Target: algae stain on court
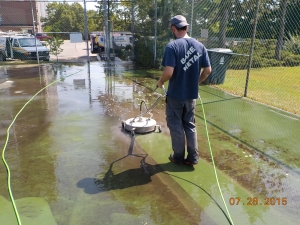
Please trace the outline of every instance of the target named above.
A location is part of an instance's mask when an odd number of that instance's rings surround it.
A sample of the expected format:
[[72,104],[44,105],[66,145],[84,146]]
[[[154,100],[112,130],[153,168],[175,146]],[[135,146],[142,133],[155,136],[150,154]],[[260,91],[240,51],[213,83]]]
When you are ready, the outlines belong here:
[[[15,146],[9,146],[8,155],[12,168],[13,178],[19,177],[18,181],[14,183],[14,194],[17,199],[29,196],[34,196],[42,198],[48,202],[57,224],[64,224],[70,221],[74,224],[83,224],[80,222],[95,223],[100,220],[104,224],[110,224],[121,220],[134,223],[147,222],[152,225],[163,222],[176,224],[184,219],[188,211],[182,210],[180,202],[169,187],[155,176],[148,176],[140,166],[140,157],[129,157],[125,160],[120,160],[113,169],[114,175],[117,179],[110,177],[105,192],[101,191],[101,187],[97,182],[103,174],[107,174],[112,162],[127,155],[130,144],[130,138],[127,134],[115,132],[121,130],[120,115],[125,117],[136,110],[137,105],[129,112],[128,107],[132,102],[116,97],[112,98],[104,92],[96,95],[98,100],[92,108],[88,98],[82,97],[86,92],[82,90],[75,90],[67,78],[52,88],[48,95],[42,95],[30,103],[17,120],[15,134]],[[15,108],[14,113],[21,108],[28,98],[19,100],[18,95],[12,104]],[[24,90],[23,85],[27,86],[27,82],[19,78],[14,89]],[[38,91],[38,84],[28,95]],[[196,221],[199,219],[192,216],[188,221]],[[173,208],[173,204],[178,206],[177,210]],[[0,193],[6,193],[4,187]],[[134,179],[137,174],[139,179]],[[22,93],[30,92],[26,90]]]
[[[163,125],[163,132],[140,135],[133,139],[130,134],[122,131],[121,121],[139,114],[139,104],[143,98],[150,105],[158,97],[151,92],[157,81],[146,78],[138,78],[134,81],[117,76],[107,76],[99,71],[99,64],[92,64],[90,81],[85,71],[62,81],[38,96],[18,118],[13,135],[15,139],[8,147],[7,157],[12,166],[13,177],[18,179],[14,180],[14,192],[18,199],[30,196],[40,197],[47,201],[57,224],[64,224],[69,222],[73,224],[92,223],[110,224],[119,222],[157,224],[180,224],[188,218],[189,224],[223,224],[226,219],[207,192],[221,204],[222,200],[219,195],[215,180],[203,124],[203,116],[197,108],[197,124],[201,162],[194,170],[178,167],[168,162],[168,157],[171,152],[170,139],[165,120],[164,100],[153,110],[153,117],[158,123]],[[290,159],[299,157],[292,148],[296,144],[292,142],[286,145],[285,139],[275,144],[272,138],[264,137],[264,126],[273,130],[275,126],[270,126],[269,114],[261,115],[258,120],[266,119],[266,124],[251,128],[251,112],[258,110],[254,104],[240,104],[240,99],[231,98],[207,87],[201,95],[205,102],[210,137],[221,185],[226,199],[240,196],[246,205],[230,206],[230,210],[235,220],[241,221],[245,224],[267,223],[274,221],[285,223],[289,214],[292,224],[298,213],[290,214],[291,208],[247,207],[246,197],[257,196],[263,201],[263,197],[284,195],[297,198],[294,192],[300,186],[296,181],[298,176],[293,169],[299,165],[295,159],[289,169],[275,160],[282,160],[286,166]],[[10,113],[15,114],[29,96],[38,91],[41,85],[39,76],[27,75],[23,78],[15,73],[13,92],[0,99],[1,107],[5,105],[14,110],[5,110],[4,118],[10,119]],[[59,70],[72,73],[78,70],[77,66],[67,68],[63,66]],[[86,80],[85,86],[77,87],[74,79]],[[52,80],[56,78],[48,74],[42,74],[42,80]],[[0,189],[2,195],[7,197],[7,192],[4,186]],[[283,134],[293,137],[294,132],[288,131]],[[27,87],[29,79],[33,84],[31,89]],[[275,137],[280,139],[280,133],[275,132]],[[236,111],[226,111],[226,107]],[[282,148],[287,156],[282,156]],[[5,181],[5,177],[1,175],[1,181]],[[297,208],[295,203],[288,203]],[[290,194],[287,190],[294,190]]]

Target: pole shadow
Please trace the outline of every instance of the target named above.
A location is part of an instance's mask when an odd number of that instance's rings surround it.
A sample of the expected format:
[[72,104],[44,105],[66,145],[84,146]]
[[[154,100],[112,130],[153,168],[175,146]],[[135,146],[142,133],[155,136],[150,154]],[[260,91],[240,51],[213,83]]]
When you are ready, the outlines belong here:
[[[195,186],[201,190],[208,195],[221,211],[223,213],[229,224],[232,224],[229,218],[218,202],[203,188],[201,186],[183,178],[167,173],[170,172],[190,172],[195,170],[193,166],[185,165],[178,165],[171,162],[160,164],[151,165],[146,162],[147,154],[133,154],[133,149],[135,138],[136,137],[132,136],[128,154],[112,162],[108,170],[105,174],[103,179],[93,178],[85,178],[81,180],[77,183],[77,187],[83,189],[86,194],[91,194],[91,195],[109,191],[112,190],[116,190],[125,189],[130,187],[143,185],[147,184],[151,182],[151,177],[158,173],[163,173],[172,177],[176,177],[176,178]],[[139,168],[129,169],[115,175],[112,169],[114,164],[128,157],[141,157]]]
[[[85,178],[81,180],[77,183],[77,187],[83,189],[85,193],[90,194],[95,194],[112,190],[129,188],[130,187],[144,185],[149,183],[152,181],[151,178],[155,174],[163,172],[189,172],[194,171],[194,167],[186,165],[178,165],[174,163],[170,162],[161,164],[157,164],[153,165],[147,163],[146,160],[148,154],[134,154],[133,150],[135,138],[136,137],[132,136],[130,146],[128,150],[128,154],[112,162],[109,167],[108,171],[104,175],[103,179],[93,178]],[[131,169],[126,170],[120,173],[116,174],[113,171],[113,165],[118,162],[128,157],[137,157],[141,158],[139,167]]]

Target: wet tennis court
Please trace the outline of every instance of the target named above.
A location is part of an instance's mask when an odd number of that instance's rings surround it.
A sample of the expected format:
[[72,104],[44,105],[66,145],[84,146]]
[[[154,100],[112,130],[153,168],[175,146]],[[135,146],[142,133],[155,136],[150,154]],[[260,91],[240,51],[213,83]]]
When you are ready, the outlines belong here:
[[[300,144],[299,140],[300,124],[299,117],[237,96],[233,96],[208,86],[201,86],[200,94],[203,104],[205,115],[203,113],[201,101],[197,102],[196,119],[201,160],[197,166],[180,166],[169,162],[168,157],[171,152],[171,142],[168,129],[165,121],[164,100],[160,101],[153,111],[153,118],[163,128],[161,133],[157,131],[147,134],[133,136],[122,128],[122,121],[137,116],[140,111],[140,104],[143,99],[150,105],[156,101],[162,91],[153,92],[157,81],[148,77],[124,77],[123,72],[130,73],[130,64],[120,63],[109,65],[103,62],[93,62],[89,64],[49,64],[37,66],[6,66],[3,72],[8,80],[0,85],[0,147],[5,150],[5,157],[11,173],[11,188],[22,224],[37,225],[128,224],[189,224],[220,225],[232,224],[239,225],[285,224],[294,225],[299,224],[300,194]],[[9,195],[6,169],[3,162],[0,167],[0,224],[13,225],[18,223]],[[206,133],[205,118],[206,118],[209,138]],[[214,165],[212,159],[209,145],[213,153]],[[6,144],[7,132],[10,136]]]

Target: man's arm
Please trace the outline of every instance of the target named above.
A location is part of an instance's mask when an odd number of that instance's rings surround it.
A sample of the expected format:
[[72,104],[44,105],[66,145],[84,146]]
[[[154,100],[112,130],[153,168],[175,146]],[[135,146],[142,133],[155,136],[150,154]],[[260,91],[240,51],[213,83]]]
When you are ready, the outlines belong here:
[[205,80],[209,75],[210,74],[212,69],[210,68],[212,67],[204,67],[201,73],[199,79],[199,83],[198,81],[199,84]]
[[173,74],[174,68],[169,66],[166,66],[163,71],[162,74],[162,75],[159,80],[157,84],[158,87],[161,88],[162,88],[162,87],[166,81],[167,81],[171,78]]

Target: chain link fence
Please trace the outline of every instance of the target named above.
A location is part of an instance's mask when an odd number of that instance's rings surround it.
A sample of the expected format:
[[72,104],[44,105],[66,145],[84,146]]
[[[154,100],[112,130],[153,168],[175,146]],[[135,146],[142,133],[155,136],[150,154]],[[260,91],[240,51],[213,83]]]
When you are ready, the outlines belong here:
[[[189,35],[203,43],[209,51],[213,69],[212,75],[206,83],[236,95],[250,98],[282,109],[300,115],[299,93],[300,85],[300,28],[298,24],[299,19],[300,0],[250,0],[246,1],[236,0],[220,0],[216,1],[204,0],[107,0],[98,1],[92,0],[54,1],[38,0],[34,1],[0,0],[0,60],[8,60],[3,63],[11,63],[19,60],[56,61],[87,62],[97,60],[113,60],[117,58],[123,60],[134,60],[136,64],[146,67],[159,68],[162,58],[165,46],[172,38],[169,21],[172,16],[179,14],[184,15],[190,24],[189,29]],[[20,38],[33,37],[34,45],[30,51],[21,43]],[[48,49],[40,50],[43,46]]]

